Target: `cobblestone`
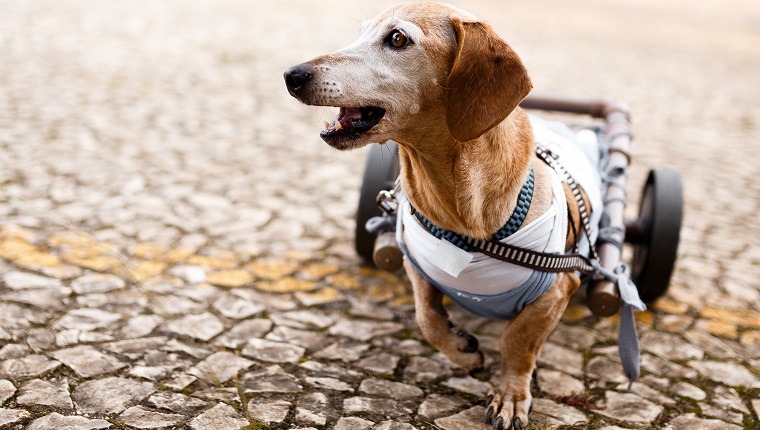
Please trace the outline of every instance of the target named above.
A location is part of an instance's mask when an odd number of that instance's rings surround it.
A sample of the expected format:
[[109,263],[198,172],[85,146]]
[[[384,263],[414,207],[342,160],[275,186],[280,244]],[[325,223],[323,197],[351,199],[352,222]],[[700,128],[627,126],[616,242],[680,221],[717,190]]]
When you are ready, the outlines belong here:
[[73,280],[70,286],[74,292],[78,294],[104,293],[124,288],[125,284],[124,280],[113,275],[103,274],[89,274]]
[[241,322],[225,333],[215,339],[215,342],[229,348],[235,349],[243,345],[251,338],[258,338],[262,336],[270,330],[272,326],[272,322],[270,320],[262,319],[249,319]]
[[149,405],[155,408],[168,410],[185,416],[192,415],[202,411],[207,408],[208,404],[201,400],[184,395],[185,394],[170,392],[157,392],[149,397],[146,402]]
[[724,362],[702,361],[700,362],[689,362],[690,367],[696,369],[701,376],[733,386],[743,386],[755,388],[760,388],[760,380],[743,366],[734,363]]
[[119,415],[119,420],[123,423],[129,426],[140,429],[146,429],[163,428],[177,425],[182,423],[187,420],[183,415],[175,414],[167,414],[152,411],[139,406],[135,406],[128,409]]
[[353,392],[354,388],[350,385],[337,379],[328,377],[307,377],[303,379],[309,385],[325,390],[339,391],[346,392]]
[[27,427],[27,430],[65,429],[76,430],[84,430],[107,429],[111,427],[111,423],[102,419],[90,419],[78,416],[65,416],[55,412],[36,419]]
[[404,370],[404,379],[415,383],[428,382],[441,379],[448,374],[448,368],[439,362],[425,357],[412,357]]
[[365,352],[370,349],[369,345],[348,341],[337,342],[330,345],[314,354],[315,358],[331,360],[340,360],[346,362],[351,362],[359,360]]
[[253,338],[255,339],[250,339],[242,351],[243,355],[262,361],[280,363],[296,363],[304,356],[305,349],[301,347],[285,343]]
[[296,393],[302,391],[302,386],[297,383],[297,379],[293,376],[286,372],[279,365],[273,365],[261,371],[245,374],[241,379],[241,385],[246,393],[265,393],[269,392],[276,393]]
[[364,414],[371,416],[379,417],[396,418],[410,413],[414,410],[405,404],[390,399],[374,398],[358,396],[348,398],[343,401],[343,412],[349,415]]
[[568,396],[575,394],[579,394],[585,391],[585,388],[583,382],[567,374],[549,369],[543,369],[539,372],[538,379],[539,385],[544,392],[554,398]]
[[707,396],[705,392],[701,389],[687,382],[681,381],[672,386],[670,390],[673,394],[678,396],[687,397],[699,401],[705,400]]
[[358,380],[363,376],[362,373],[354,371],[338,365],[330,364],[325,364],[312,360],[301,363],[298,367],[309,370],[314,373],[317,374],[329,376],[349,382]]
[[343,320],[338,322],[330,328],[329,333],[336,336],[344,336],[361,341],[367,341],[375,337],[396,333],[404,329],[403,325],[392,322],[381,322],[354,320]]
[[356,417],[341,417],[336,424],[333,430],[368,430],[372,428],[374,424],[373,422],[360,418]]
[[320,333],[317,333],[312,331],[295,329],[285,326],[279,326],[266,335],[265,339],[288,343],[302,347],[310,351],[313,351],[322,348],[326,342],[326,337]]
[[62,286],[60,280],[28,273],[15,271],[4,274],[3,278],[4,285],[13,290],[38,289],[42,289]]
[[10,381],[6,380],[0,380],[0,406],[9,398],[13,396],[16,391],[15,386]]
[[588,422],[588,418],[579,411],[571,407],[557,403],[547,399],[534,399],[534,409],[537,416],[535,420],[537,423],[550,426],[570,425],[577,426],[582,426]]
[[548,342],[543,345],[539,360],[540,364],[553,367],[566,373],[579,377],[583,375],[583,355],[570,349]]
[[17,409],[12,409],[0,408],[0,426],[6,426],[14,424],[26,419],[31,416],[28,411]]
[[232,353],[225,351],[220,351],[209,356],[195,366],[189,369],[187,373],[214,384],[223,384],[235,376],[242,370],[246,369],[254,365],[253,361],[238,356]]
[[695,359],[701,360],[704,356],[704,351],[692,345],[688,342],[677,336],[666,333],[652,332],[648,332],[642,336],[641,342],[649,346],[647,351],[666,359],[674,361],[682,360]]
[[676,418],[671,422],[665,428],[669,430],[683,430],[692,429],[715,430],[738,430],[742,427],[726,423],[723,421],[711,419],[701,419],[690,413],[691,414],[685,414]]
[[215,428],[221,428],[233,430],[242,430],[249,426],[249,422],[238,414],[234,408],[224,403],[220,403],[202,414],[192,419],[188,424],[189,428],[193,430],[199,430]]
[[111,356],[102,353],[90,346],[84,345],[53,352],[51,356],[55,358],[73,370],[80,376],[86,378],[116,371],[126,366],[126,364]]
[[399,356],[382,352],[380,353],[371,355],[357,362],[356,361],[356,366],[369,372],[381,375],[389,375],[393,374],[400,360]]
[[48,381],[37,379],[26,382],[19,389],[16,401],[19,405],[34,406],[32,405],[43,406],[50,406],[62,410],[69,410],[73,409],[73,404],[70,395],[68,381],[64,378],[61,379]]
[[209,312],[196,315],[190,315],[171,322],[167,326],[167,330],[176,334],[189,336],[202,341],[207,341],[219,334],[223,331],[223,324],[219,319]]
[[405,423],[389,421],[385,421],[372,428],[378,430],[416,430],[416,428],[409,423]]
[[435,420],[435,424],[443,430],[459,430],[463,429],[484,430],[492,429],[493,428],[483,423],[483,417],[486,409],[481,406],[475,406],[453,415]]
[[328,417],[332,411],[332,407],[327,396],[324,393],[318,392],[303,395],[299,400],[296,410],[296,422],[300,425],[309,425],[324,426],[327,422]]
[[491,385],[468,376],[469,377],[464,377],[450,378],[442,383],[442,385],[463,393],[479,397],[485,397],[491,388]]
[[402,400],[410,400],[421,399],[424,393],[420,388],[406,384],[390,381],[378,379],[365,379],[361,384],[359,388],[359,392],[367,396],[388,398]]
[[467,405],[467,402],[457,397],[446,396],[437,394],[431,394],[419,405],[417,419],[424,422],[431,422],[438,418],[452,415]]
[[72,395],[78,411],[86,413],[101,414],[117,414],[147,397],[155,391],[153,384],[146,382],[140,382],[129,379],[113,377],[88,381],[76,387]]
[[59,367],[61,363],[57,361],[51,360],[44,356],[40,355],[30,355],[22,357],[4,360],[0,365],[0,377],[18,381],[41,376]]
[[266,424],[283,422],[288,415],[293,404],[285,400],[252,399],[248,404],[247,409],[248,416],[252,419]]
[[56,328],[84,331],[90,331],[105,327],[110,325],[121,319],[122,315],[112,312],[105,311],[98,309],[86,308],[72,309],[57,322]]
[[[354,219],[365,154],[335,152],[317,138],[318,124],[332,109],[304,109],[289,97],[282,82],[283,69],[351,42],[355,24],[392,3],[386,0],[351,8],[337,2],[262,2],[191,0],[181,3],[140,1],[107,4],[90,0],[0,0],[0,241],[0,427],[14,429],[194,428],[313,428],[343,430],[483,429],[483,398],[491,384],[465,375],[426,343],[414,322],[413,301],[406,278],[363,267],[353,248]],[[591,316],[581,294],[575,298],[539,355],[539,385],[531,418],[536,428],[757,429],[760,404],[760,285],[757,280],[760,252],[751,240],[759,236],[758,103],[758,4],[743,0],[730,7],[716,2],[675,0],[666,6],[653,0],[587,4],[512,2],[503,4],[474,0],[465,7],[490,21],[525,60],[537,92],[620,98],[632,106],[636,134],[629,188],[629,216],[635,216],[647,171],[657,165],[678,169],[684,178],[686,210],[677,267],[668,294],[637,316],[642,348],[642,378],[628,390],[615,349],[619,319]],[[504,324],[472,318],[450,305],[458,325],[477,336],[486,354],[488,381],[496,381],[498,340]]]

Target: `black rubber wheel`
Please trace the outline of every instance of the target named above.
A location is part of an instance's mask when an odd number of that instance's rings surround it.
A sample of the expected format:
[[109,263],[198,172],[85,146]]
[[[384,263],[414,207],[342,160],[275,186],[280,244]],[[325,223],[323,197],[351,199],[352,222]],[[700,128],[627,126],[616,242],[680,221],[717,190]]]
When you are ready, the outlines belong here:
[[380,191],[392,189],[400,171],[397,144],[392,141],[388,141],[383,145],[371,145],[365,167],[362,185],[360,191],[359,203],[356,218],[355,247],[358,254],[365,259],[367,263],[372,264],[372,257],[376,235],[366,231],[365,224],[370,218],[381,215],[376,203],[376,197]]
[[683,210],[683,188],[680,173],[669,169],[655,169],[650,172],[642,193],[639,215],[639,219],[629,227],[630,233],[625,238],[634,244],[634,253],[631,266],[632,279],[637,286],[641,299],[648,304],[666,293],[676,260]]

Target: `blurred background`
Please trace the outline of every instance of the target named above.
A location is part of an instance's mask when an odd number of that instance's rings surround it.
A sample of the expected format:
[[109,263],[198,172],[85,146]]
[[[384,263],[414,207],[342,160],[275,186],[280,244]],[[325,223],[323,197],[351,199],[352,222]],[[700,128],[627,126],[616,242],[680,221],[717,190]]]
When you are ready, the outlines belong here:
[[[62,0],[18,1],[0,0],[0,217],[3,223],[50,230],[75,229],[126,248],[137,242],[230,249],[244,255],[281,255],[294,247],[352,259],[353,220],[365,153],[339,153],[324,145],[318,137],[322,121],[335,115],[334,109],[302,107],[286,93],[281,74],[286,68],[348,44],[356,37],[360,22],[379,13],[393,2],[377,1],[207,0],[106,2]],[[604,96],[629,102],[636,134],[630,186],[632,214],[647,171],[656,166],[679,169],[685,180],[686,216],[671,297],[698,308],[709,302],[737,308],[754,307],[760,297],[759,272],[760,148],[757,131],[760,127],[760,3],[755,1],[543,0],[528,2],[475,0],[454,3],[489,21],[524,59],[537,92],[576,96]]]
[[[0,0],[0,424],[35,426],[75,410],[106,418],[121,427],[146,417],[201,429],[220,413],[233,422],[224,428],[245,428],[263,412],[282,414],[273,427],[331,427],[341,414],[381,421],[392,415],[426,429],[434,418],[470,421],[439,428],[474,428],[483,416],[482,401],[490,387],[486,381],[466,377],[425,344],[413,318],[413,301],[404,278],[364,267],[353,248],[356,209],[367,150],[340,153],[323,143],[318,133],[338,109],[305,107],[289,96],[282,75],[287,68],[350,44],[362,23],[393,3],[385,0],[129,0]],[[756,0],[473,0],[451,2],[488,21],[523,58],[537,93],[620,99],[631,106],[635,136],[629,186],[631,219],[638,213],[640,191],[651,167],[675,168],[683,175],[686,202],[678,262],[668,295],[636,318],[642,339],[642,378],[631,393],[616,361],[617,319],[592,317],[579,293],[544,348],[540,360],[543,391],[530,420],[595,428],[609,424],[656,428],[757,428],[760,358],[760,280],[760,3]],[[453,308],[454,322],[478,336],[484,350],[494,358],[503,324],[463,316]],[[365,383],[392,383],[387,378],[407,382],[416,400],[399,404],[396,384],[357,412],[347,396],[368,394]],[[124,383],[160,390],[159,403],[124,388]],[[453,402],[432,416],[423,413],[423,391],[428,401]],[[286,395],[259,398],[259,382]],[[128,396],[117,411],[105,392]],[[262,375],[259,368],[280,362],[280,373]],[[175,399],[179,409],[161,406],[161,397]],[[376,399],[392,406],[376,411]]]

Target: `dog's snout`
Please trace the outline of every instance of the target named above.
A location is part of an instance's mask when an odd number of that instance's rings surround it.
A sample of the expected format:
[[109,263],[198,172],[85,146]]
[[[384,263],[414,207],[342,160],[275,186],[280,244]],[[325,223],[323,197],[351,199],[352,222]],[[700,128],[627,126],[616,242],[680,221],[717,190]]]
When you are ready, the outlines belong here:
[[285,82],[289,92],[294,97],[298,95],[299,93],[312,78],[312,71],[311,67],[305,64],[301,64],[290,68],[284,73]]

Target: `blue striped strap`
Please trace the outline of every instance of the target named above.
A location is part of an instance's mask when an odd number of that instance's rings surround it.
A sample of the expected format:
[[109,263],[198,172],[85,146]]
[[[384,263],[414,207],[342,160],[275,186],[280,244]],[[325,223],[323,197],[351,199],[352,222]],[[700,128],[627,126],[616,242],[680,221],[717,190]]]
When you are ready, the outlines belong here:
[[[535,180],[534,171],[530,167],[528,177],[521,188],[514,211],[507,221],[497,232],[493,234],[491,240],[496,241],[502,240],[517,232],[524,221],[530,208],[534,190]],[[411,209],[413,213],[426,229],[434,236],[439,239],[444,239],[450,242],[456,246],[466,251],[470,251],[464,236],[457,233],[446,230],[435,225],[427,218],[414,208]]]

